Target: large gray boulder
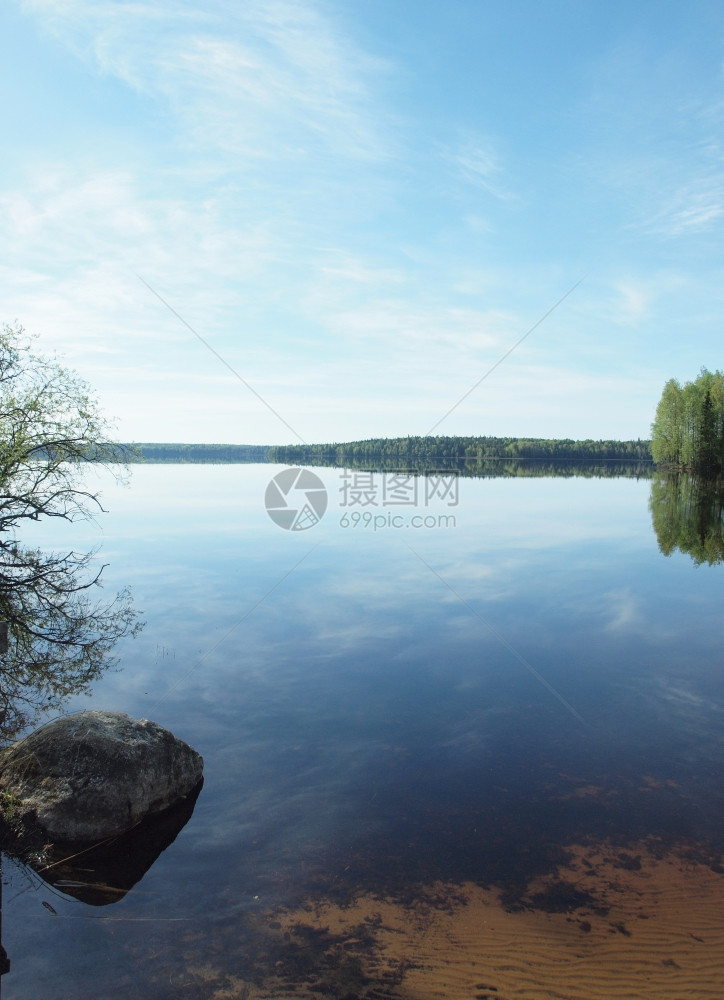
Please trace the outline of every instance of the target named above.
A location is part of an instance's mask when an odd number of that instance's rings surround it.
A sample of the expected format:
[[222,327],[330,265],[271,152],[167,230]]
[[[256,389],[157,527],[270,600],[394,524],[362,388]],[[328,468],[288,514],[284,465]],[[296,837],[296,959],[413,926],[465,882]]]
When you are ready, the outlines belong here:
[[64,717],[46,725],[0,753],[0,805],[6,820],[19,830],[40,832],[51,841],[88,842],[123,833],[147,816],[167,809],[194,789],[202,778],[203,760],[197,752],[156,723],[146,720],[137,721],[125,714],[94,710]]

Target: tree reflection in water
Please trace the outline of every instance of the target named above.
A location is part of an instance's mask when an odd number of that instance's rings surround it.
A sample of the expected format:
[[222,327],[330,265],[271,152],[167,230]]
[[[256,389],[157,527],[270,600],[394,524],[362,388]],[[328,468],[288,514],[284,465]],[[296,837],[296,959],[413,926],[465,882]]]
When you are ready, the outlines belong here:
[[[122,637],[136,634],[142,626],[128,590],[121,591],[110,602],[94,600],[92,590],[98,585],[103,568],[94,563],[94,553],[55,553],[24,547],[14,540],[0,543],[0,621],[7,624],[7,649],[0,654],[0,747],[13,742],[45,714],[59,711],[69,696],[85,692],[116,661],[110,654],[114,645]],[[121,898],[170,842],[193,810],[193,800],[187,815],[166,823],[131,870],[123,863],[130,856],[128,845],[115,852],[107,846],[97,865],[106,867],[98,880],[109,887],[105,896],[87,885],[90,880],[86,869],[85,886],[76,890],[76,896],[94,901]],[[26,854],[9,829],[3,829],[2,848],[20,858]],[[0,977],[10,970],[10,962],[0,941]],[[72,870],[65,868],[65,878],[72,880]],[[0,894],[0,921],[3,900]]]
[[91,683],[116,662],[109,654],[119,638],[137,633],[142,626],[128,590],[122,590],[111,602],[94,600],[93,590],[98,586],[103,567],[94,565],[94,553],[80,554],[73,552],[60,554],[27,548],[14,541],[0,543],[0,620],[8,623],[8,651],[0,657],[0,744],[6,745],[35,723],[42,714],[59,710],[68,696],[87,692]]
[[658,474],[652,481],[649,504],[653,526],[661,552],[667,557],[677,550],[690,556],[696,564],[717,564],[724,561],[724,484],[720,479],[712,480],[683,473]]

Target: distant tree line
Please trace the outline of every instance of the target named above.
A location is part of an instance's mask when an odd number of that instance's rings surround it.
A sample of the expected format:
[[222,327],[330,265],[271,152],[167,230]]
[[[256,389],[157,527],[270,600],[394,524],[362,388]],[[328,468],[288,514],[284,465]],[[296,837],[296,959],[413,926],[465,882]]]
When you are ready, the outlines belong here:
[[250,463],[267,461],[268,446],[250,445],[216,444],[152,443],[128,445],[129,452],[126,462],[143,461],[151,463]]
[[691,471],[708,477],[721,476],[724,471],[724,375],[719,371],[712,373],[703,368],[697,379],[682,386],[676,379],[671,379],[665,384],[652,427],[652,456],[657,464]]
[[[477,436],[455,437],[431,436],[427,437],[378,438],[342,443],[277,446],[253,445],[165,443],[141,443],[121,446],[118,461],[160,463],[265,463],[336,466],[419,470],[480,466],[508,460],[514,466],[521,461],[558,464],[573,462],[602,463],[610,462],[651,463],[650,442],[643,440],[627,441],[484,437]],[[484,474],[493,474],[491,466]]]
[[446,461],[461,462],[479,462],[502,459],[564,461],[651,461],[650,442],[640,439],[633,441],[552,439],[473,436],[424,436],[426,437],[378,438],[342,443],[311,445],[271,446],[268,451],[268,461],[289,464],[348,465],[352,463],[377,463],[392,460],[405,467],[411,467],[416,463],[423,467]]

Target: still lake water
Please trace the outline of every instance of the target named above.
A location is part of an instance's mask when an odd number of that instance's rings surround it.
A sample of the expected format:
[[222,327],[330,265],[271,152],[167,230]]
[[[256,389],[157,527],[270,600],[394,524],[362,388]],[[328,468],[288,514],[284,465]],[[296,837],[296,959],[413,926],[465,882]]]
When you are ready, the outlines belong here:
[[[652,532],[648,480],[563,478],[460,479],[457,507],[437,499],[422,514],[456,518],[431,527],[341,526],[341,471],[318,469],[331,500],[323,520],[308,531],[284,531],[264,511],[265,488],[279,466],[135,466],[130,489],[103,486],[109,512],[97,524],[38,528],[37,540],[60,547],[101,545],[106,595],[129,584],[147,623],[139,639],[119,644],[120,665],[66,709],[106,708],[156,720],[204,755],[204,785],[188,823],[132,890],[112,905],[92,906],[58,890],[9,858],[4,861],[3,942],[12,963],[0,986],[6,998],[264,997],[264,971],[286,960],[259,940],[255,919],[317,896],[349,902],[359,891],[410,901],[423,885],[469,883],[493,887],[511,910],[522,909],[530,881],[553,870],[571,844],[657,842],[663,851],[688,844],[710,866],[724,849],[723,566],[698,565],[680,551],[663,557]],[[341,986],[327,986],[328,995],[345,996]]]

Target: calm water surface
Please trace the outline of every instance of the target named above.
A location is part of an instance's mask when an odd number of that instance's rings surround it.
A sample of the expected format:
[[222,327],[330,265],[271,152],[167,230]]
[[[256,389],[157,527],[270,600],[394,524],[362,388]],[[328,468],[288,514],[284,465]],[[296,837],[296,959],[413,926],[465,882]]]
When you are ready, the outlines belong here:
[[3,942],[12,963],[1,984],[4,998],[222,996],[186,971],[209,962],[238,980],[250,979],[268,957],[255,954],[253,916],[320,892],[343,900],[362,890],[408,897],[436,879],[494,885],[513,906],[530,879],[552,869],[567,845],[595,837],[623,844],[654,836],[663,844],[689,842],[711,859],[724,849],[724,707],[722,568],[659,552],[648,506],[650,482],[624,479],[463,479],[455,509],[438,503],[433,514],[455,514],[455,527],[405,528],[340,527],[340,472],[319,469],[331,501],[324,520],[308,531],[283,531],[265,514],[264,492],[275,466],[138,466],[129,489],[105,488],[109,513],[97,524],[39,530],[38,541],[59,546],[102,545],[106,593],[129,584],[148,623],[140,638],[120,645],[120,670],[107,673],[89,697],[72,700],[68,711],[97,706],[157,720],[204,756],[206,780],[189,821],[135,887],[116,903],[100,907],[78,901],[7,858],[4,863]]

